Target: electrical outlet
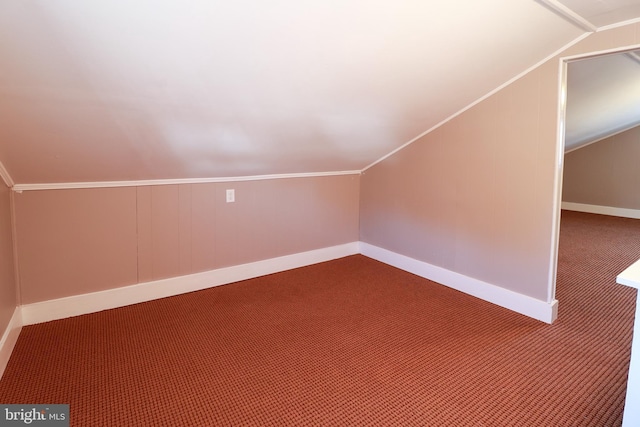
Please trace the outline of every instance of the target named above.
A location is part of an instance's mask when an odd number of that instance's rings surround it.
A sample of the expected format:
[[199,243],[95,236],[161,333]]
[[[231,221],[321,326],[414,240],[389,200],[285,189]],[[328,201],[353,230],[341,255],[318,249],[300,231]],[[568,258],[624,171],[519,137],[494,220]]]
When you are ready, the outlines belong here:
[[235,190],[233,189],[227,189],[226,192],[226,202],[229,203],[235,202]]

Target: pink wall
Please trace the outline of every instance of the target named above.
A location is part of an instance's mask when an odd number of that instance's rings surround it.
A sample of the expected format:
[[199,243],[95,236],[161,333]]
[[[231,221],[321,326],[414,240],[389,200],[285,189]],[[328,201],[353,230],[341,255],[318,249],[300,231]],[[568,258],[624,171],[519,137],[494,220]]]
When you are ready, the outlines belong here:
[[563,187],[563,201],[586,204],[631,209],[640,209],[640,167],[638,167],[640,156],[640,126],[634,128],[606,139],[571,152],[565,155]]
[[[72,190],[32,191],[16,194],[17,234],[22,300],[24,304],[270,258],[360,240],[548,302],[553,297],[549,283],[553,242],[554,200],[554,175],[557,169],[556,143],[559,60],[554,58],[403,150],[366,171],[362,177],[345,176],[148,187]],[[640,23],[596,33],[564,52],[563,56],[634,45],[640,42]],[[235,187],[237,203],[225,204],[224,189]]]
[[[550,283],[554,216],[554,178],[557,168],[557,133],[559,57],[555,57],[508,86],[364,173],[361,186],[361,240],[374,245],[544,301],[553,299]],[[565,56],[632,45],[640,42],[640,23],[594,34],[561,54]]]
[[0,336],[3,334],[14,312],[17,302],[14,268],[13,245],[11,217],[10,194],[10,190],[2,183],[0,183]]
[[[22,300],[25,304],[219,268],[351,242],[358,240],[358,211],[359,175],[336,176],[222,183],[68,190],[33,191],[16,194],[17,240],[21,279]],[[236,203],[225,203],[225,191],[228,187],[236,190]]]

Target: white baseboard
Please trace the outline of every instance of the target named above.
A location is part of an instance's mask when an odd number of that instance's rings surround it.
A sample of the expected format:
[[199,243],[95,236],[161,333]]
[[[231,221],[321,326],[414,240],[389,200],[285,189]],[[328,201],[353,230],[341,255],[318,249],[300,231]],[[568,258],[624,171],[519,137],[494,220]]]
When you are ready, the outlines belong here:
[[2,377],[21,330],[22,326],[21,309],[20,307],[16,307],[12,317],[0,340],[0,378]]
[[23,325],[29,325],[81,315],[209,288],[327,261],[359,253],[398,268],[544,322],[551,323],[557,318],[557,300],[548,303],[399,254],[362,242],[352,242],[346,244],[285,256],[183,276],[142,283],[114,289],[28,304],[16,308],[15,312],[0,341],[0,378],[5,368]]
[[562,209],[573,211],[606,215],[636,219],[640,219],[640,210],[595,205],[567,202],[562,202]]
[[375,246],[360,241],[360,252],[364,255],[438,283],[500,306],[547,323],[551,323],[557,318],[557,299],[549,303],[521,294],[436,266]]
[[129,305],[249,279],[360,253],[369,257],[436,282],[544,322],[552,323],[557,315],[557,300],[548,303],[473,278],[362,242],[353,242],[346,244],[280,257],[183,276],[153,281],[91,293],[23,305],[21,309],[21,325],[30,325]]
[[72,296],[58,299],[22,305],[22,320],[24,325],[30,325],[134,304],[236,282],[343,257],[359,253],[358,241],[346,244],[234,266],[178,277],[165,279],[97,292]]

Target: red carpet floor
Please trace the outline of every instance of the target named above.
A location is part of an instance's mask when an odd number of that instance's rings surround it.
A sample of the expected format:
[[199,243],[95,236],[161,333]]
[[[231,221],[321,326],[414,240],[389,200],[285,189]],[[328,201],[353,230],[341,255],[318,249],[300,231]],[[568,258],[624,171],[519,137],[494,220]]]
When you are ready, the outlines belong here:
[[615,284],[615,276],[640,256],[640,221],[566,212],[563,217],[557,296],[561,315],[553,325],[544,324],[361,256],[355,256],[189,294],[24,328],[0,384],[0,403],[69,403],[73,426],[329,426],[356,425],[389,426],[620,426],[624,401],[635,303],[635,290]]

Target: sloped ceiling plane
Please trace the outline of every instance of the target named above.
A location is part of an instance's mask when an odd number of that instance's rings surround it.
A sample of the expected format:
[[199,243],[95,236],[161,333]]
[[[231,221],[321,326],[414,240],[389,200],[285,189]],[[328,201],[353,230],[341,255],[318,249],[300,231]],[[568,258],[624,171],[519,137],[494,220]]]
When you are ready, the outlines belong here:
[[[13,181],[19,184],[245,176],[271,174],[361,170],[451,117],[587,32],[640,17],[640,1],[556,0],[415,1],[411,0],[240,1],[180,0],[120,0],[84,2],[73,0],[5,0],[0,3],[0,160]],[[609,122],[588,129],[583,123],[596,124],[587,116],[601,113],[599,101],[579,101],[582,91],[593,91],[594,82],[580,75],[603,75],[604,59],[598,63],[583,61],[572,69],[571,103],[584,105],[567,117],[567,139],[579,144],[622,126],[630,126],[638,117],[607,107],[615,121],[624,116],[625,124]],[[615,58],[622,73],[637,74],[640,65],[629,55]],[[635,100],[623,99],[638,112],[639,93],[635,89]]]
[[611,54],[573,62],[568,64],[566,129],[565,138],[565,151],[571,151],[604,138],[640,125],[640,51]]

